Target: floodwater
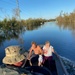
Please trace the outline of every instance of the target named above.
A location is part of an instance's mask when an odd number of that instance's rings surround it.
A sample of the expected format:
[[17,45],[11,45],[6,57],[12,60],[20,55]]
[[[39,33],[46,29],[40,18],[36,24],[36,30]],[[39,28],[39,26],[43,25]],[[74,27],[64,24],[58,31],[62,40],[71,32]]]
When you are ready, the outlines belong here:
[[[23,47],[27,50],[29,50],[30,46],[31,46],[31,42],[34,41],[38,44],[44,44],[46,41],[50,41],[51,45],[53,46],[55,51],[57,51],[57,52],[59,55],[68,59],[75,62],[75,30],[69,27],[60,26],[57,24],[55,23],[57,22],[47,22],[42,25],[38,27],[35,26],[35,28],[31,28],[27,30],[22,30],[24,31],[17,33],[19,32],[11,33],[11,32],[3,34],[3,32],[1,29],[0,31],[2,31],[2,33],[0,33],[0,65],[2,64],[2,60],[5,55],[5,48],[11,45],[19,45]],[[10,34],[12,35],[9,35]]]

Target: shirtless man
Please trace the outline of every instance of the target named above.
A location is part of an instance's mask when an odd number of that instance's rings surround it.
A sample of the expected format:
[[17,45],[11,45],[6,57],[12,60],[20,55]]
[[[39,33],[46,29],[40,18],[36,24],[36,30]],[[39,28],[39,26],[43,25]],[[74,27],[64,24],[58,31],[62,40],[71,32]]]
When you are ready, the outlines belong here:
[[32,42],[31,45],[32,45],[29,51],[28,59],[29,61],[32,54],[32,51],[34,51],[34,55],[31,57],[33,57],[33,61],[39,60],[40,62],[39,58],[38,60],[40,54],[43,54],[43,52],[40,46],[38,44],[37,46],[35,42]]

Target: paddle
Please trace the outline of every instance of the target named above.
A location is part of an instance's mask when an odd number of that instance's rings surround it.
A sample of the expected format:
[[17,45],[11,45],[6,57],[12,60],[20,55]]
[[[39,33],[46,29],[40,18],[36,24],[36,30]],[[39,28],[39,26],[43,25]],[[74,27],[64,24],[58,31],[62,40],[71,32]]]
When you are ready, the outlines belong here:
[[23,66],[22,64],[22,68],[25,66],[28,59],[27,60],[29,53],[27,52],[26,51],[23,55],[25,56],[25,60]]
[[29,65],[32,66],[32,64],[30,60],[28,59],[29,55],[29,52],[28,51],[24,53],[25,58],[24,65],[23,63],[22,68],[26,65],[26,64],[28,60]]

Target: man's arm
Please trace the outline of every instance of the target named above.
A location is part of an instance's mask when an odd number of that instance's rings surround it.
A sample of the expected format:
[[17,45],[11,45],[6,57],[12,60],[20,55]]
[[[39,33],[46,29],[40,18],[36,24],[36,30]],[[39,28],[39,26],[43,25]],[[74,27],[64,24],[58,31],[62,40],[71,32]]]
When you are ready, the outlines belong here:
[[30,48],[29,52],[28,59],[30,59],[32,52],[32,48]]

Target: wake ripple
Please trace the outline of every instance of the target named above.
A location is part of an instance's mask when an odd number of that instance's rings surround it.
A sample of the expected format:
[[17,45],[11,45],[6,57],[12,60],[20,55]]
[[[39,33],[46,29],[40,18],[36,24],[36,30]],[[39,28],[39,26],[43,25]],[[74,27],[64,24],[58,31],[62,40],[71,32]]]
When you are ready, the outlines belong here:
[[69,74],[70,75],[75,75],[75,61],[72,61],[64,57],[60,56],[61,59],[66,69]]

